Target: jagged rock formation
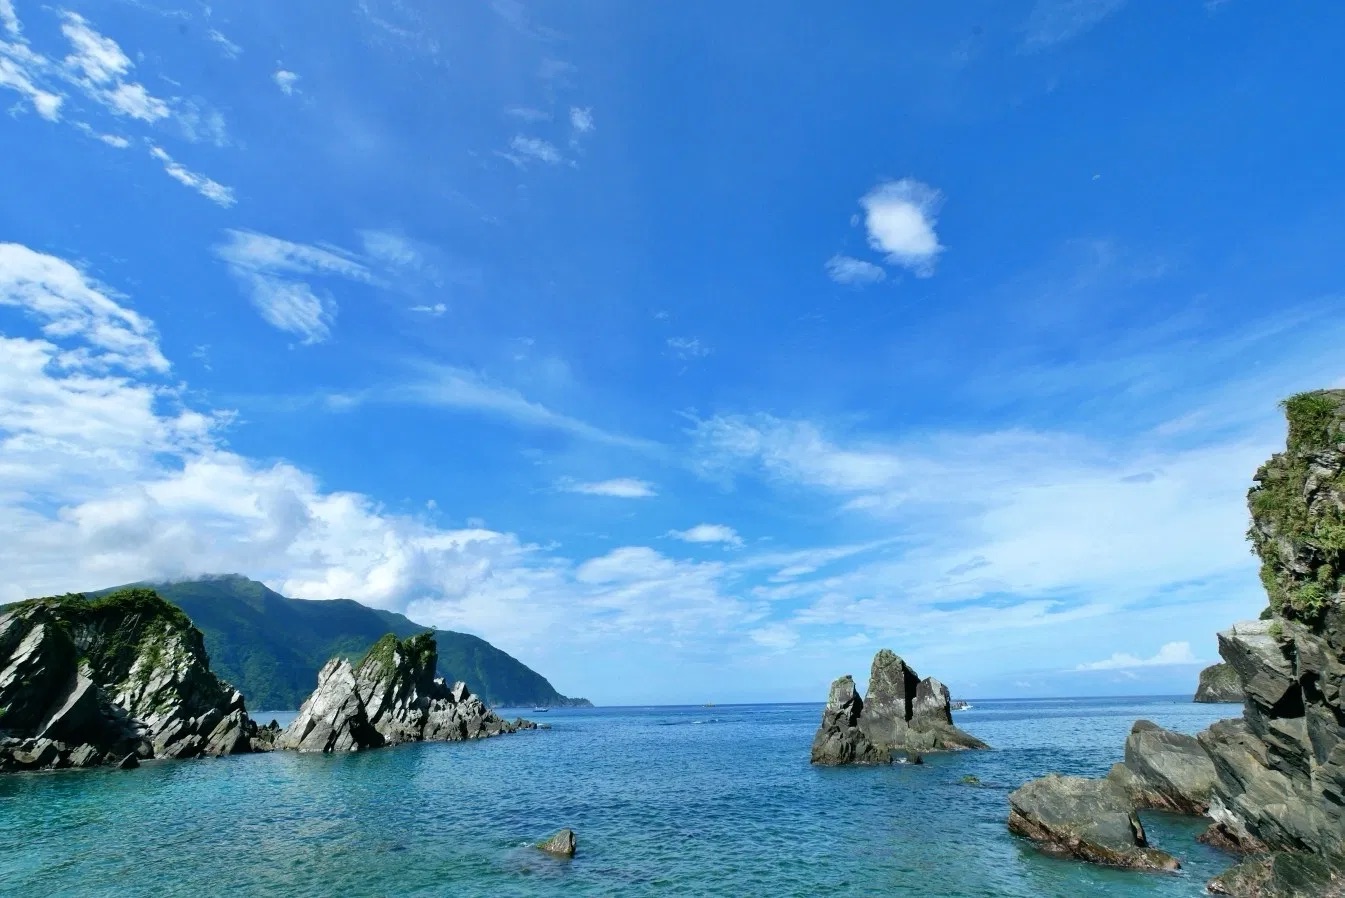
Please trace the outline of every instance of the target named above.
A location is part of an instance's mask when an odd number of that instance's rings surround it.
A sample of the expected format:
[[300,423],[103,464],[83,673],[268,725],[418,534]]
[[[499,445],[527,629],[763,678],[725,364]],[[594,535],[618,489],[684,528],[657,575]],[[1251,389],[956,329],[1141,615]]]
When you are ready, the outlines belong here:
[[884,648],[876,655],[872,665],[867,698],[861,699],[850,674],[833,681],[819,728],[812,744],[811,763],[829,765],[891,763],[895,751],[917,752],[987,748],[986,744],[952,725],[949,690],[933,677],[923,680],[898,656]]
[[200,633],[183,613],[150,590],[130,589],[89,601],[77,595],[20,602],[0,615],[0,770],[23,770],[115,764],[130,766],[126,758],[185,758],[266,750],[266,740],[246,712],[242,695],[211,673]]
[[1243,700],[1243,693],[1235,671],[1226,661],[1204,668],[1200,673],[1198,685],[1193,701],[1199,703],[1232,703],[1241,704]]
[[1210,894],[1234,896],[1238,898],[1345,898],[1345,862],[1337,855],[1318,855],[1299,853],[1279,853],[1249,859],[1214,878],[1206,886]]
[[334,658],[320,671],[318,687],[304,703],[296,719],[275,739],[275,748],[311,752],[355,751],[414,741],[455,741],[488,737],[536,727],[527,721],[506,722],[495,715],[460,682],[450,686],[436,676],[437,648],[434,633],[425,633],[402,641],[390,634],[381,639],[356,667],[344,658]]
[[1177,860],[1163,851],[1149,847],[1143,827],[1124,788],[1110,778],[1090,779],[1052,775],[1026,783],[1010,795],[1009,830],[1032,840],[1045,851],[1100,864],[1145,870],[1176,870],[1179,866]]
[[1190,815],[1204,815],[1207,811],[1216,776],[1213,764],[1196,737],[1167,730],[1149,721],[1141,720],[1134,724],[1125,744],[1124,761],[1114,766],[1107,776],[1125,789],[1135,808],[1155,809]]

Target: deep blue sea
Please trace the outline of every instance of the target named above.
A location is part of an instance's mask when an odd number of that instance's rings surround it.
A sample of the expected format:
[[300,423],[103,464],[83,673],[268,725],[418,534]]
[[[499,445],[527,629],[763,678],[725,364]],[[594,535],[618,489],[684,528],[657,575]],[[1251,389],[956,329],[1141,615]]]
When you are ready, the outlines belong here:
[[[1241,708],[1192,704],[1186,696],[1161,698],[982,701],[955,715],[959,725],[993,745],[993,751],[928,756],[925,766],[819,769],[808,764],[809,745],[821,712],[820,704],[558,710],[532,716],[553,728],[468,744],[423,744],[337,757],[280,753],[213,760],[153,763],[128,772],[82,771],[0,777],[0,894],[7,896],[466,896],[613,895],[818,896],[1198,896],[1205,881],[1232,860],[1193,841],[1201,825],[1157,813],[1143,815],[1152,841],[1180,858],[1185,868],[1176,875],[1119,872],[1045,857],[1006,832],[1007,794],[1022,782],[1050,771],[1099,776],[1121,757],[1125,737],[1137,717],[1192,734]],[[564,825],[577,830],[580,850],[572,861],[552,860],[529,847]],[[983,781],[979,787],[960,782],[967,773]]]

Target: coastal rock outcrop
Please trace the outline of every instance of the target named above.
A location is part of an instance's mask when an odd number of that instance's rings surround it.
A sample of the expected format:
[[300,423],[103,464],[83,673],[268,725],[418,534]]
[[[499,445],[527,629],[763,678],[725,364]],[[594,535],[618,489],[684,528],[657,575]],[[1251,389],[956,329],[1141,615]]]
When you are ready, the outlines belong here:
[[76,595],[24,601],[0,613],[0,770],[24,770],[126,764],[126,758],[185,758],[266,750],[266,745],[246,710],[243,696],[211,673],[201,634],[181,611],[147,589],[127,589],[91,601]]
[[1243,694],[1235,669],[1226,661],[1207,667],[1200,672],[1198,685],[1193,701],[1199,703],[1231,703],[1242,704]]
[[312,752],[358,751],[400,743],[422,741],[455,741],[489,737],[530,727],[526,721],[507,722],[494,714],[460,682],[450,686],[435,676],[438,649],[432,632],[400,640],[389,633],[374,646],[357,666],[342,657],[330,660],[319,674],[318,687],[304,703],[294,721],[274,739],[278,749]]
[[559,831],[548,840],[537,846],[539,850],[557,857],[573,857],[577,847],[577,837],[573,830],[566,828]]
[[1114,766],[1108,776],[1128,793],[1134,807],[1162,810],[1189,815],[1203,815],[1208,811],[1211,793],[1216,779],[1216,773],[1212,762],[1196,737],[1167,730],[1149,721],[1142,720],[1135,722],[1125,744],[1124,761]]
[[1149,847],[1143,827],[1124,788],[1110,778],[1090,779],[1052,775],[1025,784],[1009,796],[1010,812],[1008,824],[1010,831],[1035,841],[1044,851],[1100,864],[1143,870],[1171,871],[1180,868],[1177,860],[1165,852]]
[[843,676],[832,683],[821,723],[812,743],[811,763],[827,765],[891,763],[895,752],[917,752],[988,748],[984,743],[953,725],[948,688],[932,677],[922,680],[899,656],[884,648],[875,657],[872,665],[867,696],[861,699],[850,675]]

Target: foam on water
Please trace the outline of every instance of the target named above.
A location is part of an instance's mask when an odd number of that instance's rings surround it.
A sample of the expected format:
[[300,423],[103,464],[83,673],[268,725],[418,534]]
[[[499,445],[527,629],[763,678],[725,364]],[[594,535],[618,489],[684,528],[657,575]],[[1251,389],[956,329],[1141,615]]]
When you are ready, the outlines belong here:
[[[1118,759],[1132,720],[1141,717],[1190,733],[1239,710],[1172,698],[975,702],[974,710],[956,714],[957,723],[994,746],[994,751],[926,756],[926,764],[869,769],[818,769],[808,765],[808,749],[821,705],[735,706],[668,708],[553,710],[545,719],[554,728],[469,744],[416,745],[341,757],[277,754],[203,761],[154,763],[129,772],[74,772],[0,777],[0,894],[20,896],[197,896],[231,893],[305,896],[588,895],[861,896],[1195,896],[1231,859],[1194,842],[1200,823],[1146,813],[1151,841],[1181,858],[1185,869],[1178,875],[1132,874],[1047,858],[1006,833],[1007,792],[1047,771],[1100,776]],[[531,845],[565,825],[579,832],[579,854],[568,862],[541,855]],[[967,773],[980,778],[980,787],[961,783]]]

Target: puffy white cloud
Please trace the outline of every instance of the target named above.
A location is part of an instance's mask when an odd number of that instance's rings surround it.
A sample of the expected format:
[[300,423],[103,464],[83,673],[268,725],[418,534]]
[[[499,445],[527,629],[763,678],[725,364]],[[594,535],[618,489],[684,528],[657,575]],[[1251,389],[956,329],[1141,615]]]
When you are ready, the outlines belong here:
[[590,495],[629,499],[655,497],[657,493],[653,485],[646,481],[633,478],[616,478],[603,481],[591,482],[582,482],[564,481],[558,486],[562,491]]
[[908,268],[920,276],[932,275],[937,257],[943,250],[935,231],[937,215],[942,199],[940,192],[917,180],[908,178],[881,184],[864,196],[860,201],[865,210],[865,222],[870,244],[874,249],[885,253],[888,263]]
[[1094,671],[1127,670],[1136,668],[1181,665],[1197,665],[1204,662],[1194,656],[1189,641],[1175,641],[1163,644],[1155,655],[1145,658],[1122,652],[1115,653],[1105,660],[1077,665],[1075,671]]
[[740,548],[743,544],[742,539],[731,526],[702,523],[682,531],[669,531],[668,536],[690,543],[719,543]]
[[571,107],[569,115],[571,127],[577,134],[585,134],[593,131],[595,126],[593,116],[590,108]]
[[835,282],[848,285],[861,285],[882,282],[886,277],[886,273],[881,267],[870,262],[844,255],[838,254],[831,257],[826,264],[827,275]]
[[296,73],[282,69],[278,69],[273,75],[273,80],[282,92],[287,96],[292,95],[297,92],[297,84],[299,77]]

